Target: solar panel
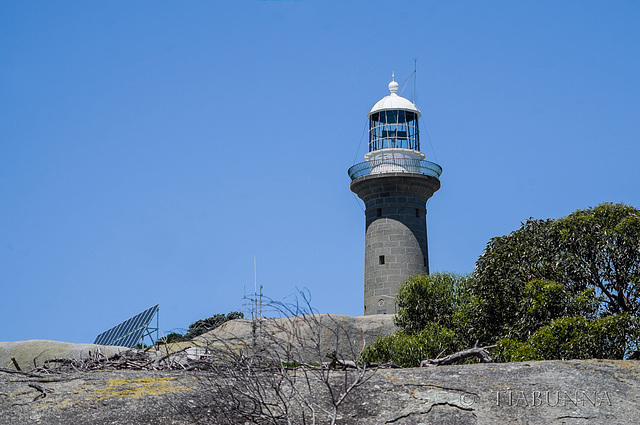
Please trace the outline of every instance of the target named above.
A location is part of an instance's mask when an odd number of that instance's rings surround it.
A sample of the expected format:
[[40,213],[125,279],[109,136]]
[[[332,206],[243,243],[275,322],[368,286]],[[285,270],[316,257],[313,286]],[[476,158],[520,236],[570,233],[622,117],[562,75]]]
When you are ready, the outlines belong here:
[[95,339],[94,344],[107,345],[115,345],[133,348],[143,337],[148,329],[149,324],[159,308],[158,304],[128,319],[100,334]]

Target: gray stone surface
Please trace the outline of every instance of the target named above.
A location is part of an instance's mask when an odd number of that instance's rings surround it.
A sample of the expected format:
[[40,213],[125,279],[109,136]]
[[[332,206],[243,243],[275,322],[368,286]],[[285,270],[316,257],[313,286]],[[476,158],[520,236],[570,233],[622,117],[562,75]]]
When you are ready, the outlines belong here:
[[[280,345],[284,341],[288,342],[287,346],[295,350],[300,360],[308,362],[320,363],[328,361],[326,353],[335,351],[340,358],[352,360],[358,356],[366,344],[372,343],[377,337],[389,335],[398,329],[394,324],[392,315],[353,316],[329,314],[313,314],[315,315],[287,317],[275,319],[263,319],[257,327],[256,334],[258,339]],[[251,319],[237,319],[225,323],[212,331],[194,339],[194,343],[201,346],[227,344],[232,345],[251,344],[253,339],[253,325]]]
[[389,394],[380,397],[380,401],[376,403],[377,423],[412,424],[491,424],[495,423],[528,424],[637,424],[640,417],[640,364],[635,362],[590,360],[592,361],[559,361],[436,367],[432,369],[408,369],[389,372],[380,371],[381,376],[376,379],[379,392]]
[[[557,361],[449,366],[418,369],[376,370],[367,382],[348,397],[339,412],[337,424],[390,424],[403,425],[436,424],[637,424],[640,417],[640,363],[633,361]],[[113,371],[50,376],[42,379],[0,372],[0,424],[148,424],[192,424],[189,417],[178,413],[179,409],[188,411],[195,401],[204,402],[211,397],[211,379],[202,379],[202,373],[186,372],[153,372]],[[319,382],[313,381],[314,404],[326,405],[327,393]],[[40,385],[46,392],[46,398],[29,384]],[[318,423],[325,424],[329,421],[323,415]],[[343,372],[334,372],[336,379],[341,379]],[[217,423],[213,417],[208,423]]]
[[370,174],[354,180],[351,184],[351,190],[365,202],[366,229],[365,236],[364,292],[364,314],[395,314],[395,295],[400,285],[413,275],[429,273],[426,216],[426,201],[441,187],[437,178],[419,174],[399,173]]
[[90,352],[94,353],[98,351],[107,356],[129,349],[124,347],[89,344],[75,343],[39,339],[19,341],[7,342],[0,342],[0,367],[15,369],[10,358],[15,358],[22,370],[29,370],[44,365],[44,361],[58,358],[72,358],[79,359],[88,357]]
[[[338,424],[389,424],[408,425],[431,424],[637,424],[640,417],[640,361],[580,360],[466,365],[408,369],[381,369],[368,372],[367,380],[348,396],[338,412]],[[214,392],[219,383],[226,392],[229,381],[220,382],[218,377],[209,373],[189,371],[101,371],[60,375],[54,374],[35,376],[18,373],[10,366],[0,371],[0,425],[17,424],[183,424],[194,423],[191,414],[206,418],[202,423],[218,423],[216,405],[221,402]],[[293,340],[292,350],[299,350],[299,341],[312,346],[318,340],[321,348],[310,353],[321,357],[335,345],[335,328],[344,329],[342,336],[350,341],[341,346],[356,346],[393,330],[392,317],[387,315],[353,317],[337,315],[315,315],[310,323],[309,317],[284,318],[265,323],[262,331],[280,341]],[[234,344],[246,344],[251,341],[253,331],[250,320],[234,320],[197,340],[201,345],[225,343],[232,349]],[[329,390],[315,374],[292,371],[300,392],[320,413],[331,406]],[[68,353],[78,353],[76,345],[47,341],[2,343],[5,356],[20,346],[26,359],[42,356],[42,348],[65,345]],[[336,370],[331,373],[332,391],[337,391],[346,374],[354,373]],[[327,415],[321,413],[317,424],[329,423]],[[64,357],[63,353],[57,351],[53,357]]]

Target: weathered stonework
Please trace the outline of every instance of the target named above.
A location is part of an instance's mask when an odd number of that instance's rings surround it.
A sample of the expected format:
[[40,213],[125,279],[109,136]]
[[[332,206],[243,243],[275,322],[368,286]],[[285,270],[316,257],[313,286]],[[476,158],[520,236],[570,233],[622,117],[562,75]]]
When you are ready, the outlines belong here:
[[385,173],[368,175],[355,179],[351,184],[351,190],[364,201],[366,208],[364,303],[364,314],[395,314],[395,296],[400,285],[411,276],[429,272],[426,218],[426,201],[441,187],[438,179],[425,175],[413,173]]

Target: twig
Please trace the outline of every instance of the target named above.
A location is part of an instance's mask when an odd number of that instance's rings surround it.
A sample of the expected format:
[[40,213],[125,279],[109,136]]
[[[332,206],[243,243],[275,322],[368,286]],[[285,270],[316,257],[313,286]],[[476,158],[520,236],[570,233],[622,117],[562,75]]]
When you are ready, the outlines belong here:
[[489,363],[493,361],[486,350],[494,348],[498,345],[491,345],[493,346],[476,347],[458,352],[441,358],[423,360],[420,364],[421,367],[448,365],[460,360],[471,357],[478,357],[482,363]]
[[18,374],[27,376],[31,377],[42,378],[42,374],[30,372],[28,371],[21,371],[3,368],[0,368],[0,372],[2,372],[14,374]]
[[21,369],[17,361],[13,356],[11,359],[11,360],[17,371],[21,371]]
[[45,398],[47,394],[47,393],[51,391],[50,389],[46,389],[39,385],[34,383],[28,383],[27,385],[30,387],[35,389],[41,393],[32,400],[35,401],[41,398]]

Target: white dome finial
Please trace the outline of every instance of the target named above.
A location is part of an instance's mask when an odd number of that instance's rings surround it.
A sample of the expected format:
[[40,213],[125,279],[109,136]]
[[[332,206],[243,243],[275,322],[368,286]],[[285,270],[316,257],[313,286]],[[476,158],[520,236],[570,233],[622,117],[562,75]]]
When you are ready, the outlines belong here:
[[395,74],[393,70],[392,72],[392,80],[389,84],[388,87],[391,93],[392,94],[396,94],[398,90],[398,84],[395,80]]

